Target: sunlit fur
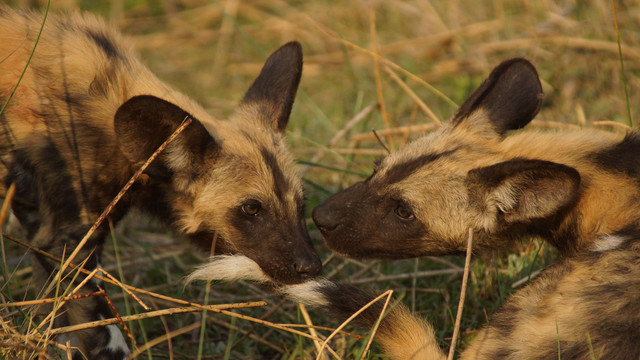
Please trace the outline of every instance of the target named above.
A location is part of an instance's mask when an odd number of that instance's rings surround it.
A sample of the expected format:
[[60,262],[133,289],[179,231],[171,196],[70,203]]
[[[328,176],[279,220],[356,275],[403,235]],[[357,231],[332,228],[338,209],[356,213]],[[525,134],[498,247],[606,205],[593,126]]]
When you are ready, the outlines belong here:
[[[578,256],[562,260],[547,269],[527,286],[510,296],[498,312],[492,316],[488,324],[476,334],[461,354],[460,359],[492,360],[499,359],[549,359],[558,357],[576,359],[638,359],[640,350],[637,345],[640,338],[640,305],[638,301],[640,282],[640,235],[625,235],[615,240],[620,246],[604,251],[586,252]],[[445,359],[446,355],[439,345],[432,327],[424,320],[414,315],[401,303],[393,303],[375,333],[375,339],[386,355],[395,360]],[[373,293],[361,290],[350,285],[321,279],[317,279],[295,285],[273,286],[277,291],[307,305],[328,311],[342,321],[359,311],[377,296]],[[248,258],[233,256],[211,264],[217,264],[216,269],[206,275],[200,271],[199,279],[230,281],[245,279],[264,283],[265,277],[258,266],[247,266]],[[367,329],[373,328],[383,312],[382,300],[352,320]],[[241,262],[244,268],[236,267]]]
[[[515,59],[500,66],[467,101],[448,123],[383,158],[368,179],[336,194],[314,209],[314,219],[330,247],[344,255],[360,257],[397,258],[427,255],[457,254],[465,250],[466,235],[469,228],[475,231],[474,252],[507,248],[517,241],[534,236],[543,238],[565,255],[575,255],[582,251],[597,248],[601,236],[640,225],[638,198],[640,194],[640,134],[635,131],[625,135],[608,131],[590,130],[571,131],[531,130],[511,131],[523,127],[535,116],[540,105],[542,92],[535,69],[523,60]],[[393,212],[392,204],[400,204],[415,215],[414,221],[403,221],[388,215]],[[508,111],[516,111],[524,106],[532,110],[509,117]]]
[[[640,359],[640,212],[640,134],[634,130],[625,135],[593,130],[571,131],[514,131],[527,125],[536,115],[542,103],[542,89],[535,68],[525,59],[511,59],[500,64],[469,98],[447,124],[435,131],[410,143],[381,160],[370,177],[334,195],[314,209],[313,219],[331,248],[345,255],[362,258],[410,258],[425,255],[459,254],[464,252],[468,230],[473,230],[473,253],[507,248],[519,240],[540,237],[558,249],[564,257],[543,272],[524,288],[513,294],[487,324],[471,341],[462,355],[461,359]],[[413,341],[394,341],[387,352],[404,351],[417,354],[428,351],[414,357],[399,356],[395,359],[424,359],[445,357],[434,342],[432,329],[426,324],[420,347]],[[364,303],[354,297],[352,302],[334,293],[328,310],[342,313],[348,302],[355,312]],[[391,317],[389,327],[400,333],[415,331],[416,320],[396,321]],[[381,332],[377,338],[382,343],[389,343],[389,333]]]
[[[158,80],[136,57],[128,40],[91,15],[79,13],[63,15],[49,14],[36,47],[36,40],[44,17],[36,12],[18,11],[0,4],[0,104],[4,104],[20,83],[0,118],[0,198],[4,198],[9,184],[17,184],[12,209],[33,245],[58,257],[71,251],[133,174],[160,144],[188,117],[194,121],[156,159],[108,216],[116,223],[131,207],[147,212],[206,252],[244,254],[256,262],[273,282],[298,283],[320,272],[321,262],[313,248],[304,223],[304,199],[302,187],[294,161],[285,144],[285,130],[302,71],[302,53],[300,44],[293,42],[286,44],[272,54],[233,114],[227,120],[213,119],[198,104]],[[122,357],[129,349],[109,349],[120,343],[109,340],[114,328],[95,328],[78,333],[82,351],[92,359]],[[90,298],[67,304],[56,325],[96,320],[98,315],[111,318],[111,312],[102,299]],[[76,264],[88,257],[87,268],[92,269],[97,265],[108,226],[102,225],[76,257]],[[40,289],[59,264],[35,254],[33,260],[34,275]],[[259,204],[256,216],[247,215],[242,209],[247,202]],[[91,282],[83,291],[95,291],[100,282]],[[19,80],[34,47],[35,52],[23,77]]]

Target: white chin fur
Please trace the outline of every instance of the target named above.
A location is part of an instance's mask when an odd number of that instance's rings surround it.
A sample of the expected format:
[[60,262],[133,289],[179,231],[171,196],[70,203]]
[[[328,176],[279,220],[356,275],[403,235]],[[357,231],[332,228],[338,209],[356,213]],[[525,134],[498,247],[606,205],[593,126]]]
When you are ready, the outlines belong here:
[[289,295],[293,300],[311,307],[324,307],[329,305],[329,302],[321,290],[323,288],[335,286],[332,282],[326,279],[314,279],[298,284],[281,286],[278,290],[281,294]]
[[230,282],[240,280],[247,280],[262,283],[271,282],[270,278],[265,274],[257,263],[245,256],[241,255],[219,255],[210,258],[209,262],[200,266],[186,278],[186,282],[189,283],[195,280],[216,280]]
[[[246,280],[261,283],[273,283],[271,279],[264,273],[258,264],[246,256],[240,255],[219,255],[210,258],[209,262],[200,266],[186,278],[186,282],[189,283],[195,280],[215,280],[229,282],[240,280]],[[294,300],[309,306],[316,307],[322,307],[328,305],[328,301],[320,289],[335,286],[331,281],[324,279],[313,279],[303,283],[291,285],[278,285],[276,291],[282,294],[291,296]]]

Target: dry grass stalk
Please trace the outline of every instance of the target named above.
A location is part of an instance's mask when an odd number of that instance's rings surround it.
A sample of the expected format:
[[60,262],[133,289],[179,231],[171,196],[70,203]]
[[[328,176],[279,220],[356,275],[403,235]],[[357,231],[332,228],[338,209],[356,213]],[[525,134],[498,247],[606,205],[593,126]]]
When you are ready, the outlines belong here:
[[[133,315],[122,317],[122,321],[129,321],[153,317],[162,316],[169,314],[183,312],[190,312],[200,310],[205,310],[215,312],[249,321],[285,331],[315,340],[323,341],[322,340],[300,331],[290,328],[286,326],[231,312],[224,310],[228,308],[232,309],[245,307],[266,306],[265,302],[244,303],[206,306],[171,297],[141,289],[125,284],[115,282],[109,278],[97,275],[99,269],[95,269],[91,273],[81,267],[76,267],[72,264],[69,266],[76,269],[81,272],[90,274],[85,279],[87,282],[90,278],[94,277],[106,282],[146,295],[180,304],[188,305],[188,308],[174,308],[177,309],[196,309],[194,310],[163,310],[137,315]],[[99,326],[114,324],[118,322],[118,318],[112,318],[103,320],[61,328],[51,329],[48,333],[53,335]],[[33,250],[37,250],[28,244],[18,241],[23,245]],[[44,255],[56,260],[56,258],[45,252],[40,252]],[[332,349],[326,348],[330,353],[335,354]],[[75,288],[80,289],[81,284]],[[53,313],[46,318],[51,318]],[[7,306],[12,306],[10,302]]]
[[[374,70],[374,76],[376,88],[377,99],[385,128],[386,129],[390,129],[392,120],[386,109],[383,86],[380,74],[380,62],[375,56],[373,60]],[[376,19],[375,8],[370,8],[370,31],[372,52],[377,55],[378,53],[378,49],[376,27]],[[387,141],[392,151],[395,147],[391,136],[387,136]]]
[[[32,332],[39,332],[43,329],[44,325],[48,324],[47,330],[45,332],[46,335],[49,336],[54,325],[54,321],[58,312],[61,308],[67,301],[63,300],[58,297],[54,304],[52,311],[48,314]],[[87,282],[91,280],[96,273],[97,273],[98,269],[94,269],[90,274],[83,279],[70,293],[71,296],[75,295]],[[66,293],[67,289],[64,290],[63,293]],[[58,288],[55,289],[58,291]]]
[[394,69],[399,71],[427,88],[435,94],[450,104],[455,108],[457,108],[457,104],[433,86],[414,74],[388,59],[376,53],[361,47],[347,40],[342,38],[333,32],[317,22],[309,16],[305,15],[309,23],[311,23],[328,36],[337,40],[345,45],[368,55]]
[[228,55],[234,28],[234,23],[238,12],[239,2],[238,0],[226,0],[224,4],[224,10],[220,27],[220,35],[216,47],[215,55],[213,61],[212,70],[213,68],[212,74],[214,78],[219,78],[222,73],[227,60]]
[[[176,330],[168,332],[162,336],[153,339],[147,342],[141,346],[131,353],[127,359],[133,359],[139,356],[144,352],[150,349],[155,346],[160,344],[166,341],[171,344],[170,340],[175,337],[192,331],[200,327],[200,322],[196,322]],[[173,353],[170,349],[169,354],[172,359]]]
[[50,292],[53,288],[61,279],[62,275],[67,267],[71,264],[74,259],[89,239],[101,224],[115,206],[128,190],[142,174],[146,169],[169,144],[192,122],[191,118],[187,116],[182,123],[159,147],[135,173],[127,183],[111,202],[96,221],[90,229],[81,240],[74,250],[69,256],[59,269],[57,274],[45,292],[45,294]]
[[125,287],[123,283],[121,283],[118,279],[102,268],[101,267],[99,272],[104,274],[110,279],[114,282],[111,284],[113,284],[119,287],[135,300],[139,305],[143,307],[143,309],[147,311],[151,310],[152,309],[148,306],[131,291]]
[[[304,304],[300,303],[299,308],[305,322],[308,326],[308,330],[311,335],[317,338],[319,338],[315,328]],[[322,347],[321,342],[314,340],[313,342],[316,349],[318,353],[317,360],[325,360],[328,358],[324,352],[322,351]]]
[[[321,350],[325,348],[330,340],[336,335],[347,325],[354,319],[371,306],[378,301],[386,296],[386,300],[379,318],[375,326],[372,330],[371,339],[374,337],[378,327],[379,322],[384,314],[387,308],[390,299],[393,293],[393,290],[388,290],[372,300],[358,311],[352,315],[347,319],[330,334],[324,341],[322,345]],[[366,349],[368,349],[370,342],[369,342]],[[366,353],[366,350],[363,352]]]
[[453,269],[431,270],[424,271],[420,271],[413,273],[404,273],[400,274],[386,275],[371,277],[364,278],[351,281],[352,284],[361,284],[375,282],[381,282],[386,281],[406,279],[410,279],[414,277],[418,278],[429,277],[444,275],[453,275],[458,274],[464,271],[463,269],[459,268],[451,268]]
[[[125,322],[129,322],[144,319],[185,313],[196,312],[204,310],[220,313],[228,313],[238,315],[238,314],[227,312],[224,310],[254,307],[262,307],[266,305],[266,302],[262,301],[258,301],[256,302],[228,304],[206,305],[201,305],[197,307],[179,307],[152,311],[140,314],[122,316],[121,319]],[[100,320],[57,328],[50,329],[50,335],[56,335],[102,326],[110,325],[119,323],[119,319],[114,317],[102,320]]]
[[411,88],[407,86],[405,82],[400,79],[396,73],[387,66],[384,66],[384,69],[391,77],[409,96],[425,113],[428,117],[432,119],[436,124],[441,125],[441,121],[431,110],[415,93]]
[[450,349],[448,355],[448,360],[453,360],[454,355],[458,337],[460,330],[460,326],[464,304],[469,273],[471,259],[473,240],[473,231],[470,227],[467,245],[465,263],[464,271],[459,302],[454,328]]
[[371,330],[371,334],[361,356],[361,360],[364,360],[367,353],[372,343],[376,333],[388,307],[391,297],[393,293],[393,290],[389,290],[384,293],[388,293],[385,299],[385,302],[382,309],[380,314],[374,326]]
[[[602,40],[587,39],[578,37],[560,36],[547,36],[545,37],[528,38],[509,40],[504,40],[497,42],[484,43],[478,45],[477,50],[485,53],[511,51],[515,49],[519,49],[536,47],[543,44],[546,44],[571,48],[578,50],[582,50],[604,52],[616,57],[618,56],[618,46],[617,42]],[[635,61],[640,61],[640,51],[632,46],[624,44],[621,45],[624,57]]]
[[560,122],[555,121],[551,121],[537,120],[535,119],[530,122],[530,126],[542,127],[551,128],[555,128],[573,130],[579,130],[580,126],[579,125]]
[[40,305],[57,302],[58,301],[64,301],[77,300],[93,296],[100,296],[104,293],[104,289],[96,292],[83,294],[71,295],[55,298],[46,298],[34,300],[16,301],[15,302],[1,303],[0,307],[23,307],[27,306]]
[[[311,158],[310,162],[313,163],[317,162],[325,154],[327,150],[331,150],[333,152],[337,151],[331,148],[347,134],[349,130],[350,130],[364,119],[375,109],[378,104],[376,102],[372,102],[363,109],[345,124],[327,143],[326,148],[322,148],[316,152],[316,154]],[[307,165],[302,169],[301,174],[304,175],[309,169],[311,165]],[[359,149],[345,149],[351,151],[356,151]]]
[[[0,229],[2,229],[8,216],[9,211],[13,197],[15,194],[15,183],[11,183],[8,189],[0,211]],[[8,269],[4,243],[4,239],[0,231],[0,248],[2,257],[3,265],[3,276],[6,282],[9,280],[9,273]]]
[[629,131],[632,130],[632,127],[628,125],[616,121],[604,120],[602,121],[596,121],[592,122],[593,126],[607,126],[618,127],[625,131]]
[[242,338],[238,340],[231,346],[232,350],[241,342],[248,338],[254,341],[265,345],[279,353],[284,354],[288,352],[284,349],[266,340],[267,336],[271,330],[271,329],[260,336],[253,333],[253,329],[248,331],[241,328],[228,322],[208,315],[207,320],[216,325],[224,327],[228,329],[236,331],[243,334]]
[[[385,136],[390,134],[397,135],[403,135],[409,133],[419,133],[433,130],[439,125],[432,123],[428,124],[423,124],[417,125],[396,127],[396,128],[385,129],[377,131],[379,135]],[[358,133],[360,134],[355,134],[349,137],[349,141],[358,142],[366,140],[374,140],[375,136],[371,133]]]

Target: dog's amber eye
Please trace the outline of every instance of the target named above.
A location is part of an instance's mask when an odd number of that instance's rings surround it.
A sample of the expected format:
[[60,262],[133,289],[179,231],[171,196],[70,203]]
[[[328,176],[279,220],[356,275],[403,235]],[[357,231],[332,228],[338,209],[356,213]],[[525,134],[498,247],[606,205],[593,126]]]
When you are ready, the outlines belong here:
[[250,200],[241,206],[241,209],[244,214],[251,216],[255,216],[259,213],[261,209],[261,203],[255,200]]
[[411,210],[410,211],[407,207],[400,205],[402,206],[398,206],[395,210],[395,214],[400,218],[404,220],[411,220],[415,218],[415,216]]

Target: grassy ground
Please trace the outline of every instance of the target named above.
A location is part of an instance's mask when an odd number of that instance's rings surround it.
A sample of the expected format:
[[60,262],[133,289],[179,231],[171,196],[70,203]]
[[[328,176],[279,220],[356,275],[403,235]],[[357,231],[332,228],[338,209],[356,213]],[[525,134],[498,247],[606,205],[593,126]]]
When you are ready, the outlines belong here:
[[[615,1],[616,18],[610,1],[595,0],[537,1],[496,0],[404,1],[296,1],[268,0],[238,1],[176,0],[64,1],[52,2],[59,7],[77,7],[101,14],[133,39],[146,63],[159,77],[202,103],[214,116],[223,117],[231,112],[258,71],[267,55],[283,43],[295,39],[303,44],[305,56],[304,74],[289,129],[289,145],[298,159],[305,161],[302,168],[307,185],[309,210],[330,195],[369,174],[374,160],[385,152],[370,131],[375,127],[392,150],[445,120],[499,61],[523,55],[537,65],[547,97],[535,125],[552,131],[567,127],[598,127],[618,131],[640,112],[640,1]],[[205,258],[160,227],[133,214],[114,230],[105,250],[106,269],[127,284],[192,302],[218,304],[265,300],[268,306],[236,312],[278,323],[306,323],[298,306],[245,283],[212,286],[208,295],[202,283],[185,287],[181,279]],[[223,358],[240,359],[290,359],[313,358],[317,355],[313,342],[288,332],[224,315],[207,313],[206,325],[201,333],[201,312],[136,320],[128,325],[139,346],[180,329],[185,333],[143,352],[140,358],[167,359]],[[418,313],[433,323],[444,348],[449,346],[460,289],[463,259],[452,257],[399,261],[356,261],[332,256],[309,220],[309,226],[317,248],[326,263],[324,274],[334,279],[348,280],[383,291],[391,288]],[[534,272],[554,260],[554,252],[534,239],[527,239],[511,254],[496,254],[474,260],[463,316],[462,348],[505,298]],[[13,280],[0,282],[3,302],[34,298],[26,249],[4,239],[2,261]],[[2,307],[0,339],[10,331],[25,332],[29,325],[26,307]],[[330,345],[344,360],[359,357],[367,342],[340,335]],[[122,315],[145,313],[135,300],[113,285],[106,290]],[[156,310],[178,305],[173,302],[142,296],[143,301]],[[338,326],[333,320],[312,312],[311,317],[315,325]],[[26,352],[15,346],[0,348],[0,353],[12,357]],[[617,43],[616,20],[622,45],[623,73]],[[365,357],[378,359],[375,347]]]

